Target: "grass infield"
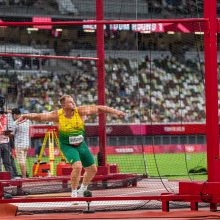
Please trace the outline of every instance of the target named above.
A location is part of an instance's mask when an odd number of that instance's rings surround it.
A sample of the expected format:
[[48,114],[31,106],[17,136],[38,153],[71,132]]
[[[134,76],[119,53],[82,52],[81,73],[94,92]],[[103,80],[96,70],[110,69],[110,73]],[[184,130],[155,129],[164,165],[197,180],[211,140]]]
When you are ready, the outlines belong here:
[[[166,153],[162,154],[129,154],[107,155],[107,163],[118,164],[121,173],[130,173],[147,174],[151,177],[164,177],[170,179],[184,179],[203,180],[207,180],[207,175],[205,171],[207,166],[206,153]],[[29,176],[32,176],[32,168],[35,161],[36,163],[36,158],[32,157],[28,157],[26,162]],[[49,162],[49,157],[43,157],[41,162]],[[55,165],[60,162],[60,158],[58,156],[55,160]]]

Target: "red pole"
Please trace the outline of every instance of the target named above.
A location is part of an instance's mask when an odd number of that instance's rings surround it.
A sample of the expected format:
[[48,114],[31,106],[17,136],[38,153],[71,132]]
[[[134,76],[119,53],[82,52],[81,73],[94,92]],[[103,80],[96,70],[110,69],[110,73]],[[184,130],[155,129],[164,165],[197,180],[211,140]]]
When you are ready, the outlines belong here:
[[208,182],[220,182],[220,170],[219,147],[219,136],[218,113],[218,82],[217,59],[217,9],[216,0],[204,0],[204,17],[210,20],[209,28],[205,31],[204,38],[204,42],[205,54],[204,52],[205,60],[205,81],[206,103],[206,130],[207,152],[207,156],[208,178]]
[[1,27],[6,26],[4,27],[11,26],[34,26],[38,25],[43,26],[47,25],[58,26],[63,26],[80,25],[101,24],[132,24],[157,23],[188,23],[188,22],[193,24],[193,22],[207,22],[207,19],[201,18],[180,18],[176,19],[154,19],[134,20],[106,20],[100,19],[97,21],[98,20],[78,21],[52,21],[48,22],[44,21],[40,22],[7,22],[1,21],[0,24]]
[[[102,24],[97,24],[96,36],[97,44],[97,55],[98,61],[97,61],[98,81],[98,104],[101,105],[105,105],[105,75],[104,62],[105,58],[104,47],[104,25]],[[104,166],[106,165],[106,118],[105,114],[101,113],[99,115],[99,143],[100,153],[101,157],[100,158],[99,165]],[[104,16],[103,7],[103,0],[96,0],[96,17],[97,21],[102,20],[103,20]]]

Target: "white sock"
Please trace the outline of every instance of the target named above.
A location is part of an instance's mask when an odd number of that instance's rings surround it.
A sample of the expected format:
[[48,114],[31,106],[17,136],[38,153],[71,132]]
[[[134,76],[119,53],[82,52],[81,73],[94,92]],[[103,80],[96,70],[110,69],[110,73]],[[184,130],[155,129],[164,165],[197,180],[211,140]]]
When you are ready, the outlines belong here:
[[86,191],[88,186],[86,186],[83,184],[81,184],[79,191],[84,191],[82,192]]
[[77,196],[77,190],[73,189],[72,188],[71,196],[72,198],[76,198]]
[[79,197],[83,197],[84,195],[85,190],[86,191],[88,186],[86,186],[82,184],[81,185],[81,186],[78,191],[78,195]]

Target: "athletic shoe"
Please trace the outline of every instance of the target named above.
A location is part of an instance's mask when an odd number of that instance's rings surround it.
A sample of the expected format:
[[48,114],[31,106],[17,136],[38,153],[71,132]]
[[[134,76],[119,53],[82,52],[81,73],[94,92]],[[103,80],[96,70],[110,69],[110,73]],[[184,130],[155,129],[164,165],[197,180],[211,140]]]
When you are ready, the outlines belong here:
[[78,191],[74,190],[71,192],[71,197],[74,198],[76,198],[78,193],[76,192]]
[[84,192],[87,191],[83,189],[79,189],[77,192],[77,196],[80,197],[84,197]]

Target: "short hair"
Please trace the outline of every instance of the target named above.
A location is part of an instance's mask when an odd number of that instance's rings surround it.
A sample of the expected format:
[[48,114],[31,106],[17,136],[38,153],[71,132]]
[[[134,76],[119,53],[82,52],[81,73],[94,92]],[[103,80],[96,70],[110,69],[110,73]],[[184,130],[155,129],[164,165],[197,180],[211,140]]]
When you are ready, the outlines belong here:
[[11,112],[13,113],[11,114],[17,114],[17,115],[21,114],[21,112],[19,108],[13,108]]
[[66,98],[72,98],[72,96],[68,95],[63,95],[59,100],[59,102],[62,106],[64,102],[65,102]]

